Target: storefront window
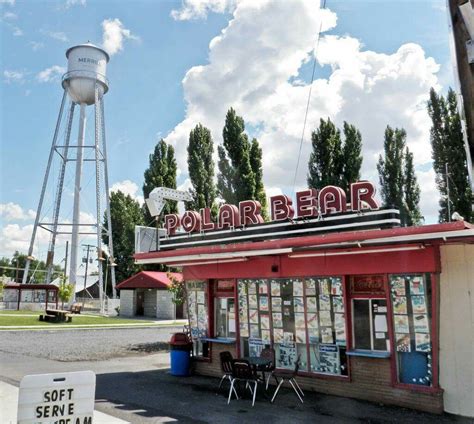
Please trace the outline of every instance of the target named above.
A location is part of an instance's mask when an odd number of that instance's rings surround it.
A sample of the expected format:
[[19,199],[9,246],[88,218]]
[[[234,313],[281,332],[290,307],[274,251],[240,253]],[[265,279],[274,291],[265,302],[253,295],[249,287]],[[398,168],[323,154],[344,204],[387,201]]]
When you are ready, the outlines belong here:
[[201,338],[208,337],[208,305],[206,285],[204,281],[187,281],[186,284],[187,298],[188,314],[192,339],[193,341],[194,355],[196,356],[207,357],[209,351],[207,342],[201,341]]
[[236,334],[235,302],[233,298],[223,297],[225,298],[216,298],[215,301],[215,337],[235,338]]
[[48,293],[48,302],[55,302],[56,300],[56,292],[52,290],[49,290]]
[[390,275],[390,286],[395,337],[395,347],[398,375],[398,381],[402,383],[432,386],[432,350],[430,326],[431,322],[431,283],[428,277],[418,273],[418,275]]
[[345,316],[342,283],[340,277],[321,278],[256,280],[238,280],[241,350],[244,355],[258,356],[264,347],[272,345],[275,350],[277,367],[292,369],[299,355],[301,359],[301,370],[342,375],[347,375]]
[[372,299],[353,299],[353,320],[354,342],[354,349],[381,351],[390,351],[390,346],[387,322],[387,303],[385,299]]

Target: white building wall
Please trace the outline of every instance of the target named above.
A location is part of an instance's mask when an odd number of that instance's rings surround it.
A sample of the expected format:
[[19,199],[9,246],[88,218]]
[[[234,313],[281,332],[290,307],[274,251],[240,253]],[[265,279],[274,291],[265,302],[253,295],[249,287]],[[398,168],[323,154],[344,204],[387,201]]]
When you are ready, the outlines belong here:
[[131,317],[135,316],[136,312],[136,290],[120,290],[120,316]]
[[440,247],[441,253],[440,297],[440,355],[439,359],[440,375],[440,385],[444,390],[444,405],[447,412],[470,417],[474,417],[474,245],[450,245]]
[[175,319],[176,314],[175,311],[175,305],[172,301],[172,293],[167,290],[157,290],[157,308],[156,317],[159,319],[168,320]]

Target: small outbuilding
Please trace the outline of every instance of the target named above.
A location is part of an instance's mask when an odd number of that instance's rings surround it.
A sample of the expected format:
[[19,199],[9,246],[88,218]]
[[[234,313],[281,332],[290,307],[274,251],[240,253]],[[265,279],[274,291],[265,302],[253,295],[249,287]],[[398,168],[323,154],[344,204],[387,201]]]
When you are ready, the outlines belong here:
[[49,307],[58,307],[58,287],[51,284],[21,284],[12,282],[4,286],[3,299],[3,303],[4,309],[11,310],[43,310]]
[[175,305],[172,294],[168,289],[171,285],[171,281],[168,274],[179,281],[182,281],[182,274],[150,271],[141,271],[117,285],[117,289],[120,290],[120,315],[128,317],[139,316],[151,317],[164,320],[169,319],[183,318],[183,307]]

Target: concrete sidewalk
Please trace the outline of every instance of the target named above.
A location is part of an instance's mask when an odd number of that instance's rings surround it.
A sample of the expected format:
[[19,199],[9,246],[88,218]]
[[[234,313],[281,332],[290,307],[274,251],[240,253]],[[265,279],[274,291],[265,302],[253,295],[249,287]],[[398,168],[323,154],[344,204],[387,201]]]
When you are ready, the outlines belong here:
[[[19,391],[18,387],[15,386],[2,381],[0,381],[0,424],[17,424],[17,418],[18,396]],[[93,420],[93,424],[131,424],[129,422],[98,411],[94,411]]]

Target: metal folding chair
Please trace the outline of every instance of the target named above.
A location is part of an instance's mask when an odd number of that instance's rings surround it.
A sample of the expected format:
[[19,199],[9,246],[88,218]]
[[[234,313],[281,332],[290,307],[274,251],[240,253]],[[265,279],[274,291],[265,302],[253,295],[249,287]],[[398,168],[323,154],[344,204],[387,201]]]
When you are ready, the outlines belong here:
[[232,380],[232,362],[233,358],[232,354],[228,351],[225,351],[220,353],[221,368],[223,373],[223,375],[221,379],[219,384],[218,391],[219,392],[223,383],[227,378],[231,384]]
[[[235,389],[235,383],[241,381],[245,381],[245,388],[249,389],[253,397],[252,402],[252,407],[254,406],[257,390],[258,384],[260,381],[254,369],[248,361],[242,360],[237,359],[232,361],[232,376],[231,387],[229,391],[228,402],[229,405],[233,391],[238,399],[239,399],[238,395]],[[252,382],[254,387],[252,388]]]
[[272,398],[271,403],[273,403],[278,393],[280,388],[285,381],[288,381],[297,395],[302,404],[304,395],[304,394],[297,382],[295,378],[297,375],[300,365],[300,359],[301,355],[299,355],[297,360],[295,364],[295,367],[293,371],[288,371],[280,370],[273,372],[273,375],[276,380],[281,379],[278,383],[277,387]]

